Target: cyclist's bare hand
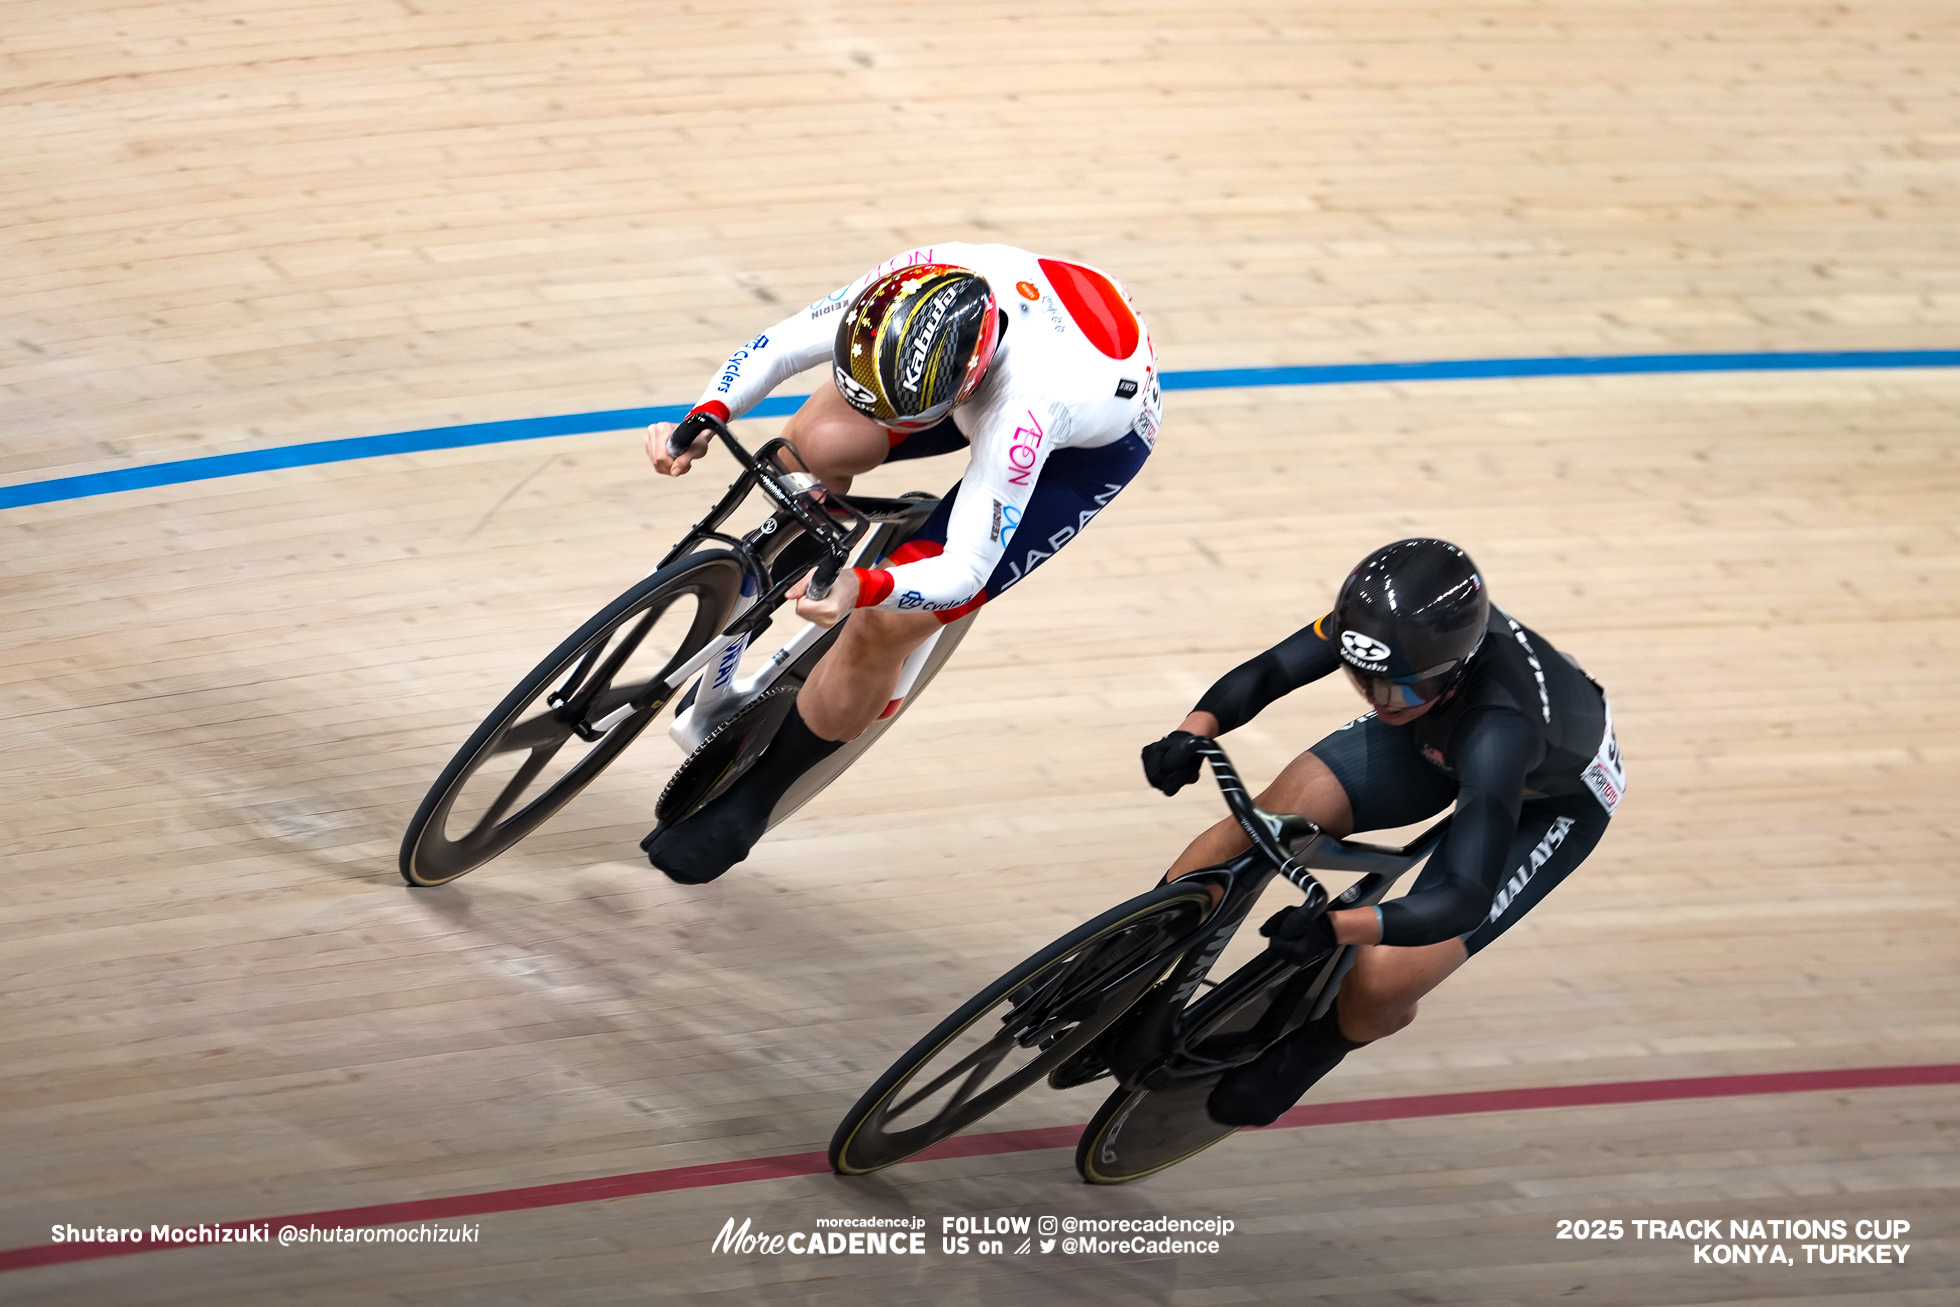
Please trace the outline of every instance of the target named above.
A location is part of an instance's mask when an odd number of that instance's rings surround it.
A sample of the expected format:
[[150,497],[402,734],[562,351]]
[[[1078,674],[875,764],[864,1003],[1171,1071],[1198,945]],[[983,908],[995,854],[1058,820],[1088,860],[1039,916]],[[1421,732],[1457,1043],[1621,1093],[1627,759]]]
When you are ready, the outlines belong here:
[[855,608],[859,590],[859,580],[854,569],[845,569],[840,572],[827,595],[822,600],[812,600],[807,593],[814,569],[788,591],[786,597],[795,601],[797,615],[826,629],[834,625]]
[[647,427],[646,450],[651,463],[658,474],[677,477],[685,474],[695,461],[705,456],[712,438],[712,432],[703,430],[690,447],[677,458],[668,453],[668,440],[679,424],[664,422],[656,422]]

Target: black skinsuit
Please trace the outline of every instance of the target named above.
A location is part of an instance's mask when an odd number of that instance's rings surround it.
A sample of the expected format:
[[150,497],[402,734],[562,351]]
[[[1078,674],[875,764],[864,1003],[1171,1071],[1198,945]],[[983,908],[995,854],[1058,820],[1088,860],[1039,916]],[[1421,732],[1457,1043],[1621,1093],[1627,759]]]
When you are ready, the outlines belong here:
[[[1473,954],[1514,923],[1584,859],[1602,834],[1625,783],[1616,747],[1607,735],[1607,704],[1599,687],[1544,639],[1493,607],[1483,642],[1449,699],[1405,726],[1389,726],[1371,713],[1340,728],[1312,747],[1346,789],[1357,831],[1402,826],[1434,816],[1454,800],[1458,806],[1452,828],[1407,895],[1382,905],[1383,944],[1419,946],[1461,936]],[[1218,717],[1220,735],[1236,728],[1283,695],[1341,668],[1325,617],[1219,679],[1196,706]]]

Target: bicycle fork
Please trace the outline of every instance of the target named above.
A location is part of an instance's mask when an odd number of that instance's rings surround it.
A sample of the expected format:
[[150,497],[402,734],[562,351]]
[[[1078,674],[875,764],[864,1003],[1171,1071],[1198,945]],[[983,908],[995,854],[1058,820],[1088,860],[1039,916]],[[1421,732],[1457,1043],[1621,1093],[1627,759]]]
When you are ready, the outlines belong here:
[[[1235,935],[1257,898],[1257,885],[1234,904],[1140,1001],[1122,1022],[1105,1059],[1116,1078],[1125,1088],[1161,1091],[1229,1069],[1245,1058],[1222,1062],[1194,1054],[1190,1046],[1220,1034],[1217,1020],[1193,1021],[1212,1000],[1202,1005],[1191,1002],[1201,984],[1209,983],[1208,974]],[[1244,1002],[1273,987],[1278,991],[1249,1029],[1239,1032],[1246,1046],[1263,1049],[1326,1010],[1355,959],[1356,947],[1347,944],[1307,970],[1299,970],[1267,952],[1233,975],[1215,997],[1236,993]]]
[[1205,935],[1184,953],[1118,1022],[1115,1038],[1104,1057],[1118,1082],[1133,1088],[1135,1078],[1153,1071],[1173,1051],[1177,1024],[1190,1000],[1232,940],[1256,897],[1248,895],[1229,911],[1229,916],[1214,921]]

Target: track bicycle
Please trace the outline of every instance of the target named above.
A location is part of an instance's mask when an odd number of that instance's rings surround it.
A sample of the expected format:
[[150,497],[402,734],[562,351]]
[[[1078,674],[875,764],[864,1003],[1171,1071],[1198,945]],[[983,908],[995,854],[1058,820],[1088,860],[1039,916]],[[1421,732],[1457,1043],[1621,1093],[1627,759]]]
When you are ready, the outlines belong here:
[[[805,624],[746,676],[741,665],[798,579],[815,567],[810,592],[821,599],[843,566],[875,566],[922,525],[939,502],[936,496],[916,492],[896,498],[828,494],[787,440],[777,436],[750,455],[724,423],[704,414],[697,419],[730,451],[741,469],[719,502],[666,554],[657,568],[574,631],[505,696],[443,769],[408,825],[399,854],[400,873],[411,886],[443,886],[505,852],[561,810],[673,704],[669,735],[686,755],[660,794],[655,813],[661,822],[681,821],[727,790],[756,761],[787,717],[797,692],[844,627]],[[891,726],[945,663],[969,629],[977,611],[946,625],[906,658],[891,708],[868,729],[797,780],[771,812],[771,828],[790,816],[845,770]],[[721,528],[757,489],[772,507],[768,517],[740,538]]]
[[[1168,881],[1069,932],[987,986],[921,1039],[867,1090],[837,1127],[828,1152],[839,1174],[866,1174],[910,1157],[973,1124],[1040,1080],[1063,1089],[1111,1076],[1117,1084],[1080,1137],[1075,1164],[1086,1182],[1109,1185],[1141,1179],[1206,1149],[1237,1130],[1211,1120],[1204,1104],[1220,1078],[1329,1009],[1357,951],[1344,945],[1305,969],[1283,960],[1269,947],[1220,983],[1207,976],[1273,876],[1282,875],[1305,893],[1305,910],[1316,913],[1376,904],[1399,878],[1434,851],[1450,825],[1447,816],[1401,848],[1332,839],[1304,816],[1268,813],[1254,804],[1223,749],[1209,739],[1200,745],[1232,814],[1251,839],[1252,848],[1228,862]],[[1361,878],[1332,898],[1309,869],[1358,874]]]

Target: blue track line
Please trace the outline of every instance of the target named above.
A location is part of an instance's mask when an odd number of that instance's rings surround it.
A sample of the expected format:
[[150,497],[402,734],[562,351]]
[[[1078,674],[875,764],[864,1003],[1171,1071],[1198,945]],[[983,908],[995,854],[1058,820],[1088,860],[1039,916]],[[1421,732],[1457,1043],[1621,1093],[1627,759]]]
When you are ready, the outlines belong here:
[[[1167,372],[1160,379],[1166,391],[1273,386],[1674,373],[1923,368],[1960,367],[1960,350],[1683,354],[1485,359],[1274,367]],[[459,425],[222,454],[0,487],[0,509],[61,501],[257,472],[390,455],[631,428],[656,421],[678,421],[689,406],[670,405]],[[786,416],[799,408],[804,395],[762,400],[747,416]]]

